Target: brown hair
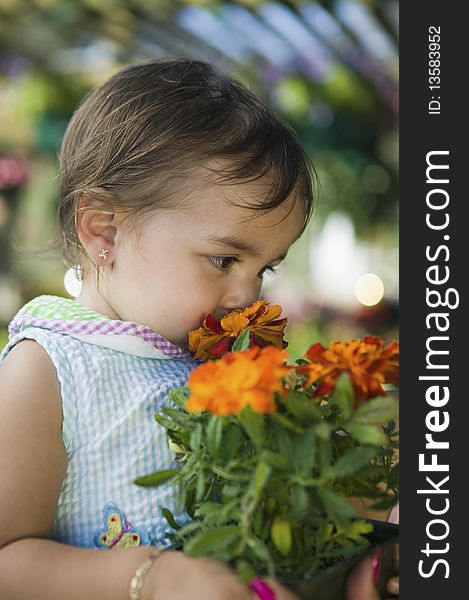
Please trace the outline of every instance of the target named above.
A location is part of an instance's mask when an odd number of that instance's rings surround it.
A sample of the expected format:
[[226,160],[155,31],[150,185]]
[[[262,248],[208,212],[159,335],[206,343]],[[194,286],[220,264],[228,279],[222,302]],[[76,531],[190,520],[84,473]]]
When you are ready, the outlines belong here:
[[259,99],[242,85],[206,63],[187,59],[167,59],[149,61],[124,68],[87,95],[73,115],[64,136],[60,153],[59,196],[59,216],[64,246],[64,258],[68,265],[81,264],[82,252],[75,225],[80,199],[84,194],[91,194],[112,210],[126,212],[134,220],[150,211],[163,206],[194,172],[197,167],[215,158],[220,167],[215,174],[223,181],[234,183],[254,180],[268,174],[271,187],[267,198],[260,203],[246,205],[254,210],[270,210],[279,205],[293,194],[303,202],[305,216],[301,234],[309,221],[313,208],[312,184],[315,170],[293,131],[276,117]]

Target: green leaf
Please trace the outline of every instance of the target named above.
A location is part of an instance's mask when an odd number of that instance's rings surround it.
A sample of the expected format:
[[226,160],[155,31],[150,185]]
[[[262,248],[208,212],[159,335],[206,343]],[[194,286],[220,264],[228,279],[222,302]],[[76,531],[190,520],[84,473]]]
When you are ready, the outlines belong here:
[[250,406],[246,406],[238,416],[240,422],[244,429],[255,445],[259,447],[263,445],[264,439],[264,415],[254,412]]
[[223,494],[224,498],[239,498],[242,493],[242,489],[241,486],[235,484],[229,485],[225,483],[223,486]]
[[249,474],[245,473],[234,472],[227,469],[222,468],[217,465],[212,465],[212,470],[216,475],[229,481],[241,482],[245,482],[250,480]]
[[257,466],[250,483],[248,494],[254,493],[254,496],[257,500],[260,496],[271,474],[272,470],[270,466],[266,463],[261,461]]
[[393,487],[399,487],[400,474],[399,463],[398,463],[393,466],[394,467],[390,470],[388,480],[389,481],[389,485]]
[[271,556],[268,548],[264,542],[257,538],[253,537],[249,537],[247,542],[252,551],[267,567],[269,576],[272,577],[274,576],[275,570],[274,562]]
[[331,432],[331,428],[326,422],[322,422],[318,424],[318,425],[314,427],[314,431],[317,437],[325,441],[328,441],[330,437]]
[[223,443],[220,449],[220,454],[224,460],[229,461],[239,454],[240,449],[243,439],[243,433],[239,426],[234,424],[229,424],[224,433],[223,438]]
[[175,456],[175,460],[179,462],[184,462],[187,458],[187,448],[185,448],[185,445],[181,445],[181,440],[175,441],[172,436],[168,436],[168,443],[169,449],[173,452]]
[[361,469],[372,458],[376,455],[377,451],[374,447],[359,447],[349,451],[338,459],[336,463],[334,464],[324,473],[322,475],[328,479],[339,478],[352,475]]
[[184,547],[184,550],[187,555],[192,556],[214,555],[227,549],[233,542],[237,540],[242,533],[242,528],[240,527],[229,526],[210,531],[203,532],[193,538],[186,543]]
[[232,351],[243,351],[249,349],[250,345],[250,327],[247,327],[243,333],[237,337],[232,347]]
[[202,517],[206,520],[220,513],[220,504],[212,502],[204,502],[199,504],[195,511],[195,517]]
[[201,443],[202,432],[202,428],[201,424],[197,424],[197,425],[194,430],[191,434],[190,439],[190,446],[193,451],[196,452],[200,449]]
[[256,577],[257,573],[254,567],[248,562],[244,560],[240,560],[236,565],[236,571],[241,582],[247,584]]
[[318,422],[321,418],[321,413],[318,406],[311,399],[306,397],[304,393],[293,391],[288,394],[285,398],[280,398],[279,402],[283,404],[292,415],[297,418],[300,422],[305,423]]
[[308,495],[306,491],[303,487],[299,485],[295,485],[291,490],[289,498],[289,501],[292,513],[296,519],[301,520],[305,517],[307,512],[309,509],[309,499]]
[[164,517],[168,523],[172,528],[176,530],[180,530],[181,526],[177,523],[173,515],[169,509],[163,507],[160,509]]
[[290,522],[288,520],[281,517],[276,517],[273,522],[271,528],[271,537],[274,544],[281,554],[285,556],[289,554],[292,544],[292,534]]
[[179,406],[184,407],[191,393],[189,386],[182,386],[180,387],[171,389],[168,394],[169,399]]
[[272,417],[277,421],[284,427],[289,430],[295,433],[299,433],[299,434],[303,433],[305,429],[301,426],[295,423],[290,419],[279,413],[272,413]]
[[207,431],[207,447],[211,455],[215,458],[218,454],[218,451],[220,447],[223,427],[223,418],[215,415],[212,415],[209,420]]
[[370,506],[371,509],[376,510],[385,510],[392,507],[396,504],[396,496],[392,495],[385,499],[377,502]]
[[188,534],[193,534],[193,532],[198,530],[200,531],[202,526],[202,522],[199,520],[194,520],[189,522],[180,529],[178,538],[181,539],[187,538]]
[[363,519],[355,519],[351,524],[347,531],[346,535],[348,539],[352,539],[358,543],[367,544],[368,542],[366,536],[373,532],[374,527],[372,523]]
[[134,483],[140,486],[149,487],[156,487],[164,484],[171,479],[180,472],[178,468],[177,470],[172,469],[170,470],[162,470],[149,475],[144,476],[139,478],[134,481]]
[[351,416],[353,412],[354,392],[353,386],[349,376],[347,373],[342,373],[336,383],[332,398],[333,402],[339,407],[343,420],[348,420]]
[[177,507],[177,511],[182,512],[186,508],[190,516],[193,517],[193,507],[191,507],[189,502],[190,498],[188,498],[187,487],[186,485],[178,485]]
[[303,477],[309,477],[316,461],[316,439],[315,432],[309,428],[299,437],[294,440],[294,448],[297,460],[296,461],[296,468],[295,470],[297,474]]
[[205,473],[203,469],[200,469],[197,474],[196,493],[196,500],[200,502],[204,497],[205,493],[206,483],[206,478]]
[[281,471],[287,471],[289,468],[287,460],[280,454],[269,450],[263,450],[260,455],[261,459],[275,469]]
[[398,434],[399,433],[394,431],[395,429],[396,423],[392,419],[385,425],[387,426],[383,427],[383,431],[388,435],[393,436]]
[[185,427],[166,417],[161,414],[157,413],[154,416],[156,422],[163,426],[167,431],[173,431],[182,433],[186,432],[186,427]]
[[325,471],[330,468],[333,460],[333,447],[329,440],[326,440],[319,438],[317,442],[317,461],[321,475]]
[[362,444],[367,444],[377,446],[381,446],[387,443],[388,439],[384,432],[374,426],[363,425],[354,421],[346,425],[347,429],[352,437]]
[[329,489],[323,488],[318,488],[317,491],[319,497],[331,519],[340,524],[344,519],[348,519],[356,515],[354,508],[346,500],[339,496]]
[[364,424],[384,424],[398,416],[398,402],[395,398],[388,396],[383,397],[379,397],[364,403],[359,407],[355,414],[354,421]]
[[279,453],[286,459],[291,470],[295,469],[297,464],[295,452],[293,446],[292,437],[290,433],[281,427],[279,423],[274,422],[275,435],[276,437],[278,448]]
[[191,418],[192,415],[184,411],[179,408],[173,408],[169,406],[165,406],[163,409],[163,412],[172,419],[183,423]]

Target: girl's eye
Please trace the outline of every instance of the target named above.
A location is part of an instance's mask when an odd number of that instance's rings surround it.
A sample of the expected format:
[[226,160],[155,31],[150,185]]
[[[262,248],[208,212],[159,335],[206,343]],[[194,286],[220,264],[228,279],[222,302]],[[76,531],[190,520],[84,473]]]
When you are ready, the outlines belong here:
[[[240,261],[235,257],[208,256],[210,262],[217,268],[222,271],[227,271],[235,263]],[[276,273],[278,268],[271,266],[267,266],[259,273],[258,277],[262,279],[266,273]]]
[[209,256],[208,258],[213,265],[219,269],[223,271],[227,271],[234,262],[238,262],[238,258],[234,257]]

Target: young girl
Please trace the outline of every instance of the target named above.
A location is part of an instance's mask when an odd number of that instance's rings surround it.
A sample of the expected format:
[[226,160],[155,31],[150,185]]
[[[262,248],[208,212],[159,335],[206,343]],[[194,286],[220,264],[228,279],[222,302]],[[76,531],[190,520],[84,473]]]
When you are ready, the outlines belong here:
[[[205,63],[187,60],[153,61],[123,69],[86,97],[70,121],[61,149],[59,213],[66,263],[80,267],[82,290],[76,301],[50,296],[36,298],[21,309],[10,324],[10,339],[0,358],[0,597],[7,599],[183,599],[273,598],[292,600],[294,596],[276,582],[242,585],[228,567],[213,560],[188,558],[178,551],[153,551],[168,547],[160,506],[175,510],[175,490],[169,485],[149,489],[136,486],[133,481],[144,473],[175,466],[164,432],[152,417],[167,400],[168,389],[183,384],[196,364],[187,349],[188,331],[197,328],[209,312],[218,317],[259,299],[264,274],[275,269],[307,225],[312,210],[311,167],[294,134],[242,86]],[[350,581],[348,594],[355,599],[376,598],[368,563],[363,563]]]

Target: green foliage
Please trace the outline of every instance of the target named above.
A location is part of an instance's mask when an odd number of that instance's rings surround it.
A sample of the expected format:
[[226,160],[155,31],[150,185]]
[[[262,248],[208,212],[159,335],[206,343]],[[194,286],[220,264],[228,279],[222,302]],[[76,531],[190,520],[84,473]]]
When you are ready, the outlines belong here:
[[171,481],[179,488],[180,508],[186,508],[193,520],[180,527],[169,510],[164,508],[163,513],[172,530],[168,538],[191,556],[209,556],[231,562],[242,579],[247,580],[255,573],[265,573],[279,578],[286,582],[311,575],[320,567],[363,551],[372,529],[370,523],[358,518],[348,497],[372,498],[377,508],[391,506],[397,501],[398,465],[393,463],[393,451],[397,446],[392,418],[397,414],[397,401],[387,396],[369,400],[355,409],[353,387],[345,374],[340,380],[332,396],[319,399],[298,383],[284,396],[277,395],[277,411],[271,414],[260,414],[247,407],[240,414],[221,417],[206,412],[189,414],[183,407],[191,391],[185,386],[170,393],[172,404],[154,418],[165,427],[178,456],[184,456],[179,469],[162,471],[136,480],[139,485],[159,485]]
[[234,344],[233,343],[232,351],[243,351],[249,349],[250,345],[250,327],[247,327],[243,332],[243,333],[238,336]]
[[6,344],[8,340],[8,332],[6,328],[0,328],[0,349],[4,349],[3,348]]
[[176,470],[162,470],[149,475],[138,478],[135,482],[138,485],[146,487],[154,487],[159,486],[164,484],[175,476],[179,472]]

